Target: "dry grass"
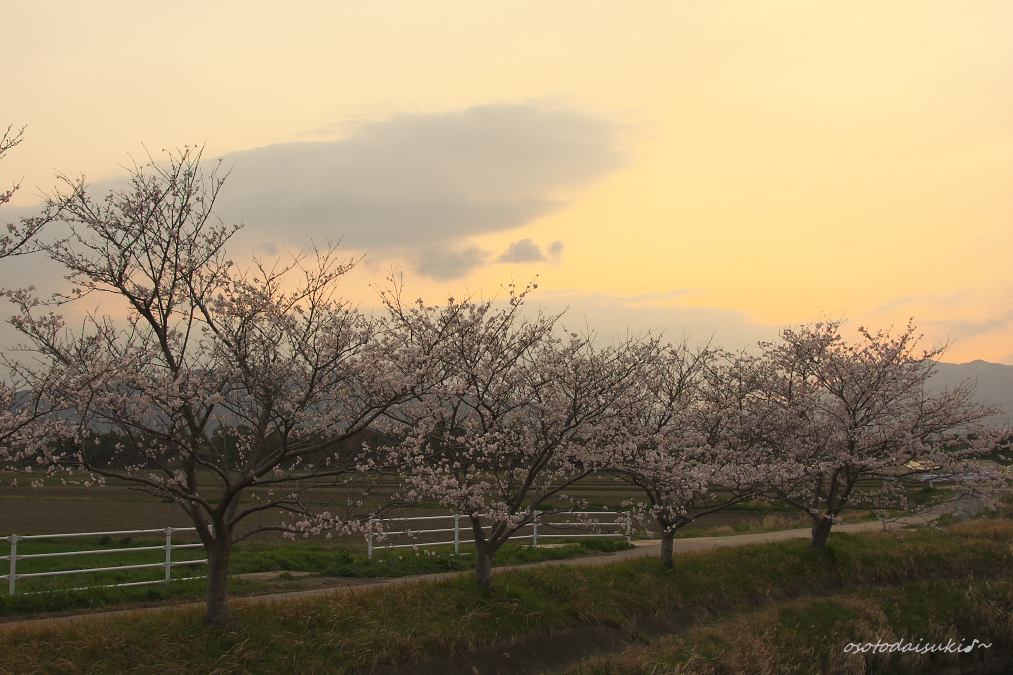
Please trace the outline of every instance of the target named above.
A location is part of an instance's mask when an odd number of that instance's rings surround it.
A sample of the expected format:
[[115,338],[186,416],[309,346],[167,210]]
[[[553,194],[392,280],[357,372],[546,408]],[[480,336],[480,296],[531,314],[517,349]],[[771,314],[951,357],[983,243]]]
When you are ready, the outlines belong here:
[[[692,525],[679,530],[675,536],[679,538],[710,536],[723,536],[801,528],[807,528],[811,526],[811,520],[807,515],[796,512],[779,512],[766,515],[762,515],[758,513],[750,514],[745,518],[741,518],[742,514],[734,513],[741,517],[733,524],[713,526],[706,526],[706,519],[702,519]],[[713,514],[719,516],[729,516],[732,512]]]
[[774,513],[763,518],[762,527],[774,530],[793,529],[807,527],[811,526],[812,522],[811,518],[805,514],[793,512],[787,513]]
[[[936,672],[943,666],[1002,665],[1013,646],[1010,627],[1013,614],[1013,585],[1007,580],[974,584],[963,579],[912,583],[896,588],[858,590],[831,597],[806,597],[718,620],[678,636],[665,638],[652,645],[633,647],[619,654],[586,660],[564,671],[566,675],[748,674],[819,673],[838,675],[857,675],[869,672],[912,673]],[[910,643],[914,646],[932,644],[970,645],[975,638],[992,646],[974,649],[972,653],[945,653],[925,654],[881,651],[860,653],[847,645]]]
[[[848,621],[858,628],[857,635],[876,641],[876,636],[889,637],[890,633],[884,631],[886,617],[876,603],[864,598],[846,598],[815,601],[807,598],[754,612],[742,614],[695,629],[684,635],[665,638],[650,646],[638,646],[615,655],[587,660],[565,671],[566,675],[645,675],[659,673],[706,675],[733,673],[760,673],[807,672],[798,668],[799,663],[817,659],[818,648],[808,641],[797,641],[791,649],[783,649],[786,636],[781,634],[781,614],[788,612],[803,614],[812,609],[814,602],[834,605],[843,616],[828,627],[831,635],[842,635]],[[836,663],[829,669],[816,671],[844,675],[859,675],[866,672],[863,660],[850,658],[842,652],[845,644],[835,642],[827,656]]]
[[983,519],[949,525],[946,530],[949,534],[962,537],[984,538],[994,541],[1013,541],[1013,520],[1005,519]]

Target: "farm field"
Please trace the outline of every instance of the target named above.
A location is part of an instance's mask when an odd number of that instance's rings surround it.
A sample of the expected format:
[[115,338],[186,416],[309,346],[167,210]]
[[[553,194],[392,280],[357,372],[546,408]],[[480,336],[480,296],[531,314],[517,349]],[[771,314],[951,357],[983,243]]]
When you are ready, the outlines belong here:
[[[171,501],[157,499],[126,485],[99,485],[90,487],[52,484],[39,488],[24,485],[24,476],[17,477],[23,482],[17,487],[11,487],[12,474],[0,474],[0,534],[49,534],[192,526],[191,520]],[[786,516],[780,527],[805,527],[805,519],[796,519],[794,512],[766,506],[762,508],[734,508],[705,517],[681,530],[678,536],[717,535],[747,530],[773,514],[783,512]],[[639,497],[639,490],[608,477],[592,477],[571,488],[570,495],[586,501],[592,510],[610,509],[623,510],[622,502]],[[345,504],[345,493],[324,488],[312,491],[310,501],[322,510]],[[404,517],[443,515],[450,513],[436,504],[398,510],[394,515]],[[267,512],[256,524],[277,525],[284,521],[279,513]],[[281,535],[275,532],[265,532],[252,537],[261,541],[280,541]],[[653,536],[654,523],[645,523],[646,529],[638,536]],[[343,543],[365,546],[358,537]]]
[[[193,523],[173,504],[165,500],[157,500],[126,485],[94,485],[89,487],[53,484],[34,489],[25,485],[10,487],[10,479],[4,476],[0,483],[0,534],[55,534],[69,532],[92,532],[169,527],[191,527]],[[604,507],[620,510],[623,502],[637,497],[638,491],[610,478],[593,478],[575,486],[569,493],[575,498],[585,500],[597,511]],[[736,527],[763,520],[770,513],[732,510],[710,516],[686,528],[687,533],[725,527]],[[344,496],[341,492],[322,489],[313,492],[310,501],[322,510],[343,504]],[[437,505],[398,510],[397,516],[436,516],[450,513]],[[277,525],[285,521],[281,514],[268,512],[256,521],[257,525]],[[281,535],[275,531],[253,535],[262,541],[281,540]],[[359,538],[344,543],[364,543]]]

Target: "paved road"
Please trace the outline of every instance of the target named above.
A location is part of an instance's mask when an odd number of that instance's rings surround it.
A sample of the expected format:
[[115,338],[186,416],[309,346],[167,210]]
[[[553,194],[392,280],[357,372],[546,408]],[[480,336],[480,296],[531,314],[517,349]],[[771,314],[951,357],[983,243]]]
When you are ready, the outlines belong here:
[[[246,605],[268,604],[296,599],[332,594],[352,592],[382,587],[444,579],[471,573],[471,571],[404,577],[299,591],[256,596],[233,597],[231,601],[233,608]],[[770,543],[784,540],[810,537],[810,531],[807,527],[772,532],[712,537],[684,538],[673,541],[675,554],[718,548]],[[204,612],[204,602],[197,602],[165,606],[104,612],[95,612],[65,616],[0,623],[0,630],[15,627],[33,626],[117,617],[140,613],[185,611]],[[536,564],[543,565],[599,565],[636,557],[660,555],[660,540],[635,542],[636,548],[609,554],[549,561]],[[857,532],[882,530],[882,525],[877,521],[857,523],[834,526],[834,532]],[[892,528],[908,524],[925,524],[926,518],[905,518],[888,525]],[[498,572],[512,567],[497,567]]]

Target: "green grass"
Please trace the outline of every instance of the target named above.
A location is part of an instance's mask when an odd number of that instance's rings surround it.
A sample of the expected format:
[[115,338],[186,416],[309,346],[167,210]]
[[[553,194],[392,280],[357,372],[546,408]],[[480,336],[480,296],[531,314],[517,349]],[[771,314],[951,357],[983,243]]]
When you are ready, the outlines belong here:
[[[288,545],[255,544],[235,550],[230,566],[233,574],[282,570],[291,571],[306,571],[329,576],[361,578],[396,577],[468,570],[474,568],[474,551],[472,546],[462,546],[460,555],[453,555],[453,547],[420,547],[416,550],[407,549],[376,550],[371,561],[365,553],[343,546],[327,546],[322,544]],[[557,548],[535,548],[513,544],[504,545],[495,555],[494,562],[496,566],[519,565],[566,558],[600,552],[613,552],[629,548],[625,540],[617,538],[589,538]]]
[[[345,546],[318,543],[238,544],[230,559],[231,575],[275,571],[300,571],[329,576],[364,578],[395,577],[469,570],[474,567],[474,551],[464,546],[461,556],[452,555],[452,548],[411,550],[377,551],[371,561],[365,554]],[[106,585],[163,579],[164,568],[154,568],[19,579],[15,595],[0,594],[0,617],[99,608],[130,603],[144,603],[174,600],[203,600],[206,584],[203,579],[188,580],[206,573],[204,565],[173,568],[173,583],[120,588],[102,588]],[[496,554],[495,566],[518,565],[626,549],[626,540],[589,538],[558,548],[537,548],[508,544]],[[19,560],[17,570],[22,573],[164,562],[164,551],[154,550]],[[18,544],[20,555],[156,545],[165,541],[104,539],[27,540]],[[263,592],[268,587],[262,582],[232,576],[229,589],[235,595]],[[172,552],[175,560],[203,558],[203,549],[188,549]]]
[[[19,595],[56,591],[69,591],[81,587],[93,587],[164,579],[164,548],[144,551],[125,551],[121,549],[164,545],[164,539],[144,539],[135,541],[129,538],[76,538],[60,540],[29,540],[17,542],[17,555],[44,555],[77,551],[95,551],[116,550],[112,552],[69,556],[18,559],[16,567],[17,574],[63,571],[87,568],[101,568],[148,564],[155,564],[160,566],[144,569],[128,569],[89,573],[17,579],[16,590]],[[172,568],[172,577],[176,580],[183,580],[196,576],[203,576],[205,572],[203,565],[189,565]],[[203,558],[203,549],[177,549],[172,551],[172,559],[178,562]],[[0,542],[0,549],[6,554],[9,550],[8,542]],[[3,561],[5,574],[9,569],[9,562]]]
[[[236,606],[236,625],[223,631],[203,628],[199,611],[182,611],[109,619],[98,629],[91,623],[7,628],[0,636],[0,672],[91,673],[191,673],[356,672],[436,655],[448,655],[569,626],[603,624],[623,628],[636,635],[636,619],[682,608],[747,611],[772,597],[794,597],[908,582],[925,575],[966,575],[967,570],[987,568],[1007,572],[1011,569],[1010,520],[957,527],[950,534],[929,530],[896,534],[832,535],[828,551],[815,551],[802,540],[676,556],[675,570],[664,570],[656,560],[644,558],[599,566],[524,568],[493,573],[494,592],[482,594],[467,576],[431,583],[418,583],[306,599],[266,606]],[[827,613],[828,609],[797,607],[780,625],[807,624],[805,640],[828,642],[825,630],[854,615],[810,617],[810,612]],[[985,621],[1003,608],[988,604],[1010,590],[997,584],[995,591],[968,600]],[[924,621],[944,622],[950,609],[944,603],[936,616],[920,608]],[[917,599],[918,590],[909,590],[904,603]],[[926,626],[913,624],[903,630],[924,631]]]
[[[15,595],[8,595],[6,579],[0,589],[0,616],[23,616],[40,613],[63,612],[78,609],[94,609],[124,604],[138,604],[182,600],[203,600],[206,590],[205,565],[189,565],[172,568],[173,583],[128,587],[107,587],[116,584],[164,580],[164,548],[146,551],[122,551],[72,556],[21,559],[17,560],[17,573],[22,574],[66,570],[159,563],[160,567],[18,579]],[[164,539],[134,539],[118,537],[72,538],[60,540],[29,540],[18,542],[18,555],[29,555],[164,545]],[[265,583],[235,578],[230,584],[235,594],[252,593],[265,590]],[[196,560],[204,557],[203,548],[173,550],[173,561]],[[2,550],[7,553],[7,542],[1,542]],[[3,561],[5,573],[8,569],[8,561]]]
[[[140,606],[170,602],[204,602],[206,595],[206,581],[202,579],[177,580],[170,584],[155,584],[137,587],[119,588],[98,587],[81,590],[59,589],[43,593],[25,593],[12,595],[0,595],[0,616],[11,618],[30,618],[34,615],[66,612]],[[264,591],[269,587],[261,581],[234,578],[230,580],[230,590],[233,595],[253,594]]]

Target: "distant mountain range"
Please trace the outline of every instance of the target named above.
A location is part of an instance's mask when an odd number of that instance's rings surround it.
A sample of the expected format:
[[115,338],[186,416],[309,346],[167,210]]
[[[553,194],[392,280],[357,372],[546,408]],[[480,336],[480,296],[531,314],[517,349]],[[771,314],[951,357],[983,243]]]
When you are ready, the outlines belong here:
[[[938,362],[936,366],[936,372],[929,381],[930,389],[939,390],[957,387],[967,381],[974,387],[975,397],[982,404],[1002,407],[1004,413],[988,419],[993,422],[1006,422],[1013,425],[1013,365],[996,364],[980,360],[976,360],[969,363],[957,364]],[[18,392],[17,400],[27,400],[27,392]],[[69,417],[72,413],[58,413],[59,417]]]
[[1013,423],[1013,366],[986,362],[982,360],[977,360],[963,364],[938,363],[936,372],[930,381],[930,386],[936,389],[953,388],[966,381],[974,385],[976,399],[984,404],[998,406],[1004,409],[1005,413],[992,419]]

